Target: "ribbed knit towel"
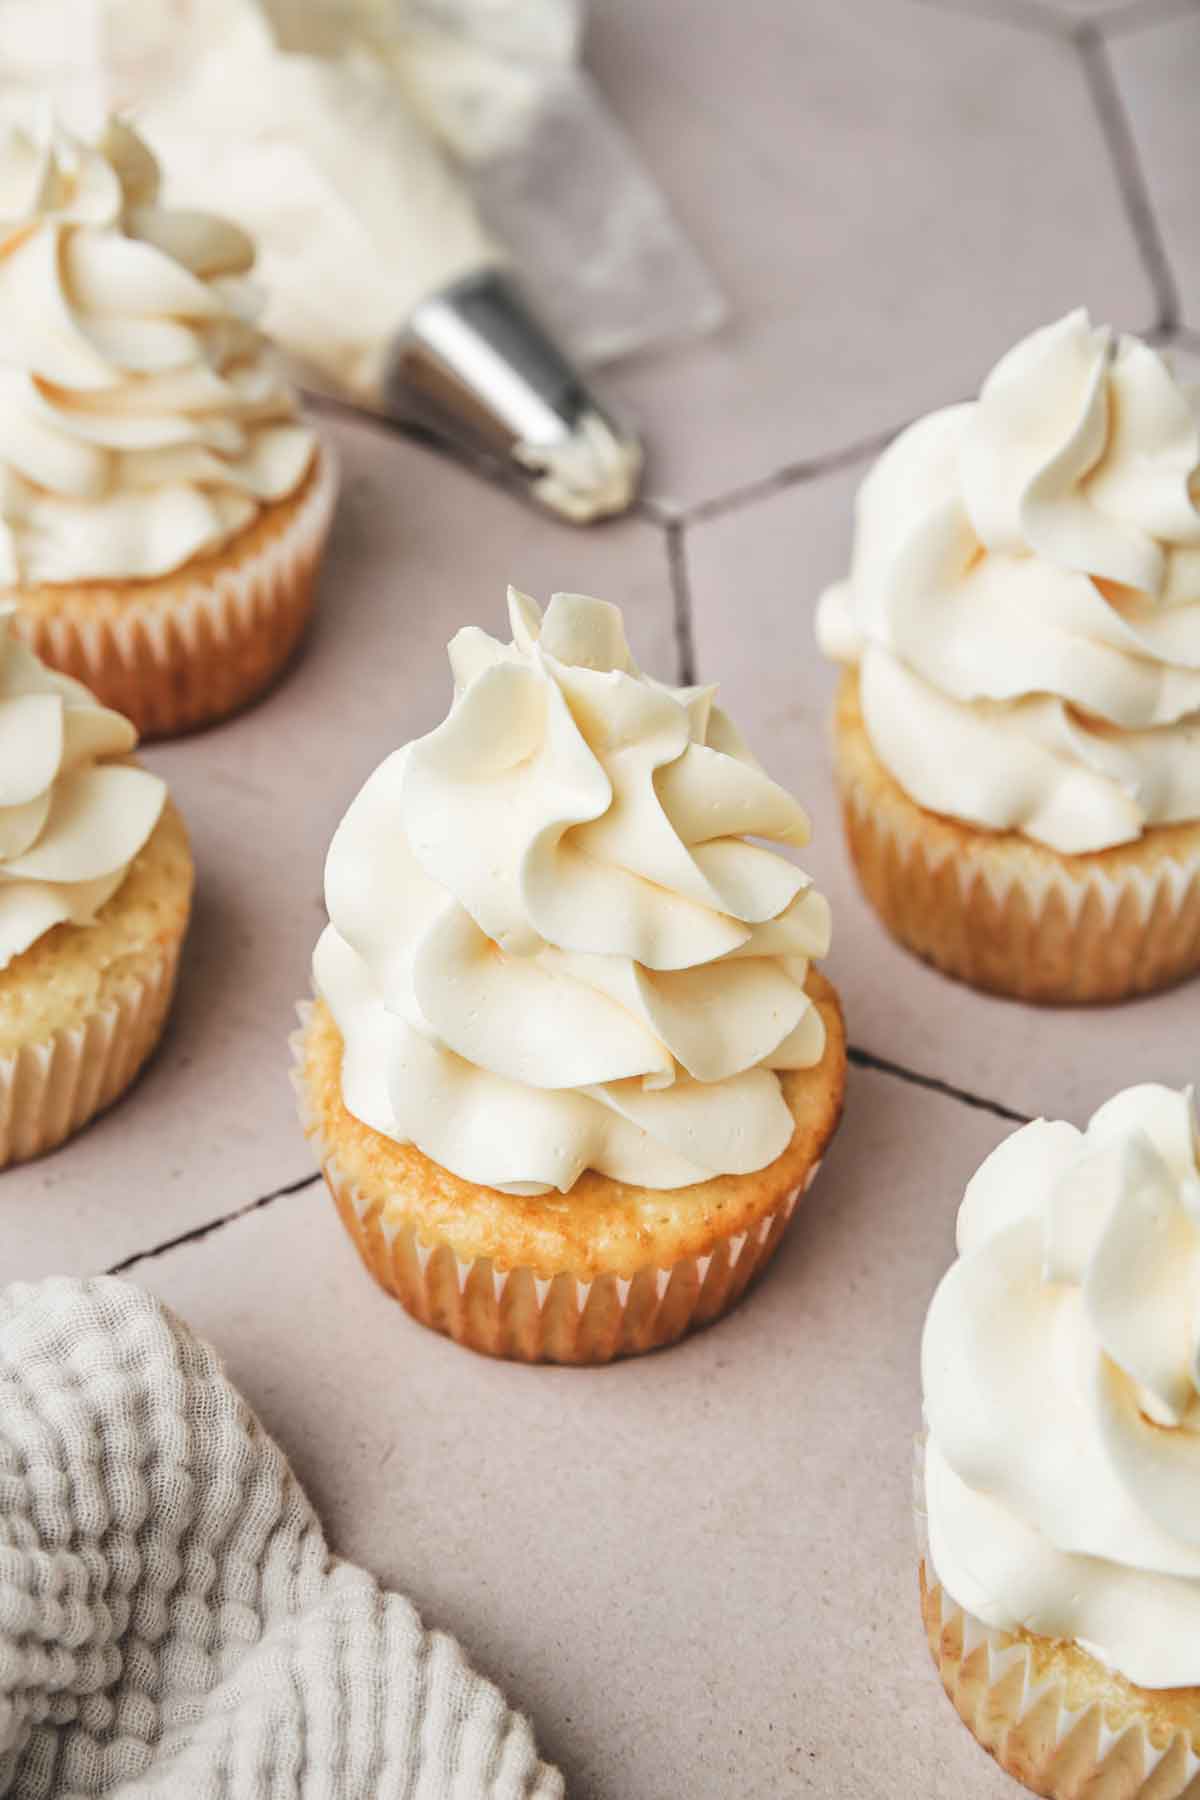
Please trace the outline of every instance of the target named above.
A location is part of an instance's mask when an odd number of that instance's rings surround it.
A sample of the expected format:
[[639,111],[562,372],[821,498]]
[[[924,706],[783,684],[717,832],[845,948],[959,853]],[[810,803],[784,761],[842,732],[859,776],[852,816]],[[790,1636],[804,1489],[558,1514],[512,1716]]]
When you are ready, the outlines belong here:
[[561,1800],[563,1779],[538,1759],[530,1728],[494,1687],[472,1672],[452,1639],[425,1631],[408,1601],[382,1591],[367,1573],[331,1555],[318,1520],[281,1451],[228,1382],[213,1352],[149,1295],[117,1279],[53,1279],[0,1292],[0,1796],[21,1800],[400,1800]]

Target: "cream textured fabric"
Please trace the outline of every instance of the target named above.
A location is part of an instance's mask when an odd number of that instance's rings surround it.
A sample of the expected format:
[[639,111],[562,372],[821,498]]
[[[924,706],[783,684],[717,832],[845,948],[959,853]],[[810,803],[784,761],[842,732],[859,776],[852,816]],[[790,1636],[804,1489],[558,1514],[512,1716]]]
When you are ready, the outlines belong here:
[[317,1518],[280,1450],[227,1381],[213,1352],[149,1295],[119,1280],[55,1280],[10,1286],[0,1296],[0,1796],[20,1800],[377,1800],[561,1800],[563,1779],[538,1760],[530,1728],[496,1689],[471,1671],[453,1640],[425,1630],[407,1600],[381,1591],[369,1574],[332,1556]]

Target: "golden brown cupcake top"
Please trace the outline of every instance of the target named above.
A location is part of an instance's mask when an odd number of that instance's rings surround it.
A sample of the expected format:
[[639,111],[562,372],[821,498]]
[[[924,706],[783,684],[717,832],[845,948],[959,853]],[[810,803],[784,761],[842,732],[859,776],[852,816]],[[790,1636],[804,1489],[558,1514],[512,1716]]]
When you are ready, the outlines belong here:
[[531,600],[510,594],[511,644],[468,629],[450,645],[457,694],[445,724],[387,760],[366,784],[334,838],[326,870],[330,925],[317,948],[314,977],[346,1043],[342,1077],[346,1106],[360,1119],[468,1181],[515,1192],[568,1191],[586,1168],[645,1188],[673,1188],[764,1168],[784,1151],[795,1129],[778,1072],[816,1065],[825,1051],[824,1023],[805,985],[810,960],[828,949],[829,908],[801,870],[771,847],[806,843],[809,823],[799,805],[763,772],[707,688],[671,689],[643,675],[632,661],[617,608],[577,595],[555,595],[543,619]]

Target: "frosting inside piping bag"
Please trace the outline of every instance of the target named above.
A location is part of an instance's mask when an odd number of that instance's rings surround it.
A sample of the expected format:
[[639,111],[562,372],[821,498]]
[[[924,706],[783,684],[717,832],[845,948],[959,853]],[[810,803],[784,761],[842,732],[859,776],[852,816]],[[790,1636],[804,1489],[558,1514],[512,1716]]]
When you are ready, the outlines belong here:
[[164,783],[150,772],[112,759],[126,757],[136,743],[136,730],[120,715],[100,705],[82,684],[47,668],[9,633],[6,618],[12,607],[0,609],[0,969],[53,927],[66,922],[89,925],[105,902],[113,896],[156,825],[167,795]]
[[433,434],[472,462],[520,482],[550,509],[580,524],[628,508],[639,486],[641,447],[580,373],[592,364],[714,327],[724,312],[719,294],[578,57],[583,11],[577,0],[531,0],[514,9],[483,0],[173,0],[168,28],[161,0],[12,0],[0,9],[0,98],[47,92],[75,119],[115,106],[130,110],[165,165],[173,204],[231,213],[256,242],[265,295],[264,327],[308,386],[333,392]]
[[809,825],[797,802],[767,777],[714,701],[714,688],[671,689],[641,674],[631,658],[617,608],[577,595],[555,595],[543,619],[531,600],[510,594],[511,644],[467,628],[450,645],[456,699],[444,724],[383,762],[355,800],[331,843],[325,878],[330,923],[316,950],[313,976],[344,1037],[343,1098],[355,1116],[470,1181],[518,1192],[567,1191],[586,1168],[651,1189],[764,1168],[785,1149],[795,1128],[776,1071],[815,1065],[824,1053],[824,1024],[804,988],[809,961],[829,948],[829,907],[798,868],[765,844],[805,844]]
[[820,599],[817,634],[825,653],[859,668],[864,723],[878,756],[919,805],[987,828],[1016,831],[1067,854],[1134,841],[1147,826],[1200,819],[1200,409],[1158,352],[1129,337],[1114,338],[1078,311],[1017,345],[990,374],[976,403],[944,409],[907,430],[884,455],[859,490],[852,573]]
[[255,237],[268,296],[267,332],[330,383],[376,405],[378,375],[414,304],[465,275],[502,260],[512,266],[559,343],[582,366],[712,328],[724,312],[719,293],[626,136],[578,60],[584,10],[578,0],[526,0],[517,8],[483,0],[171,0],[6,0],[0,11],[0,94],[49,93],[74,121],[114,108],[131,111],[166,167],[172,202],[232,213]]

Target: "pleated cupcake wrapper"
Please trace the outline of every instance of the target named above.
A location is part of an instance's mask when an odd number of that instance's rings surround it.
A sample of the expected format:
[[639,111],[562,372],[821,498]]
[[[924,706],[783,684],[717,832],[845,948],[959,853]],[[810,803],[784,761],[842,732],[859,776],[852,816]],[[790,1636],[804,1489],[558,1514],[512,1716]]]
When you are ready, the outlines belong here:
[[118,1098],[133,1081],[159,1040],[173,993],[180,949],[178,940],[162,951],[157,965],[144,977],[131,979],[113,1000],[94,1011],[80,1024],[57,1031],[53,1036],[0,1057],[0,1168],[43,1154],[62,1143]]
[[156,583],[157,599],[142,599],[133,583],[110,604],[99,598],[73,606],[66,588],[61,609],[44,615],[20,608],[10,618],[11,627],[48,664],[84,682],[102,701],[131,718],[144,738],[170,736],[217,720],[251,701],[281,670],[298,644],[309,616],[319,563],[332,518],[338,486],[336,463],[328,449],[320,448],[309,489],[293,518],[281,530],[238,557],[236,542],[230,546],[229,561],[206,578],[181,576],[168,601]]
[[523,1267],[501,1269],[489,1258],[460,1259],[447,1244],[426,1245],[412,1225],[388,1218],[378,1197],[368,1196],[340,1167],[309,1107],[303,1071],[305,1034],[312,1006],[300,1005],[301,1029],[290,1038],[294,1061],[292,1075],[303,1123],[346,1229],[375,1280],[422,1323],[481,1353],[513,1360],[593,1365],[667,1346],[694,1329],[716,1320],[732,1307],[775,1252],[800,1199],[817,1175],[820,1163],[747,1231],[718,1242],[708,1254],[681,1258],[667,1267],[645,1266],[627,1278],[606,1274],[585,1282],[566,1272],[547,1277]]
[[1155,1745],[1141,1724],[1110,1728],[1099,1700],[1080,1710],[1067,1706],[1061,1679],[1036,1680],[1029,1646],[987,1626],[959,1607],[935,1581],[928,1563],[922,1563],[927,1582],[922,1594],[922,1611],[930,1649],[947,1694],[971,1732],[1009,1774],[1049,1800],[1175,1800],[1200,1794],[1200,1762],[1187,1735],[1179,1732],[1166,1745]]
[[1179,1732],[1166,1744],[1155,1744],[1141,1724],[1110,1727],[1099,1700],[1083,1708],[1068,1707],[1061,1677],[1038,1679],[1029,1644],[984,1623],[957,1604],[938,1582],[929,1552],[924,1493],[924,1435],[916,1440],[914,1462],[914,1519],[920,1550],[922,1616],[930,1651],[948,1697],[975,1738],[1011,1776],[1048,1800],[1195,1800],[1200,1796],[1200,1761],[1187,1735]]
[[1200,968],[1200,845],[1189,858],[1163,857],[1150,869],[1130,865],[1117,872],[1093,862],[1078,869],[1065,862],[1038,861],[1037,866],[1000,853],[962,858],[906,817],[882,808],[841,768],[839,778],[847,836],[866,893],[896,937],[947,972],[973,984],[1026,998],[1065,1002],[1114,999],[1168,985]]

